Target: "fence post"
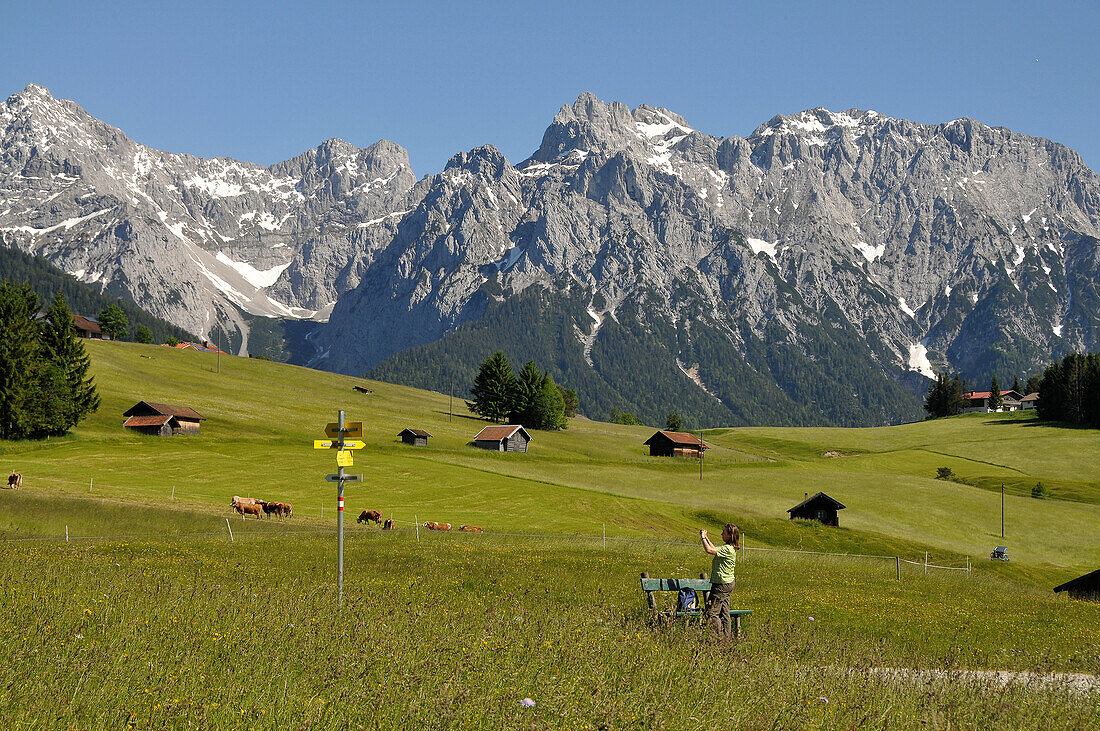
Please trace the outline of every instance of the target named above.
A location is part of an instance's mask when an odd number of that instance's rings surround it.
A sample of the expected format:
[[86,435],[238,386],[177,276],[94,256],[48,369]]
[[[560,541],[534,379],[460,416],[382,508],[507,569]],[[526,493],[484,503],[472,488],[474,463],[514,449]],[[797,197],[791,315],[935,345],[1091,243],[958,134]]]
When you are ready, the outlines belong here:
[[741,558],[743,563],[747,557],[747,550],[746,552],[747,542],[746,537],[743,532],[740,537],[742,546],[741,551]]
[[231,542],[235,542],[232,531],[230,523],[228,518],[225,518],[226,522],[229,533],[231,540]]
[[896,556],[896,572],[897,580],[900,584],[901,579],[900,562],[900,556]]
[[322,502],[321,507],[321,518],[323,521],[324,509],[324,502]]
[[69,528],[67,524],[65,526],[65,537],[67,544],[69,541]]
[[925,576],[928,572],[928,552],[926,550],[925,554],[924,569]]
[[416,529],[416,534],[417,542],[420,543],[418,515],[414,513],[414,521]]
[[89,493],[93,492],[92,491],[94,480],[94,478],[90,478],[89,487]]
[[606,523],[603,523],[603,527],[602,540],[603,549],[606,550]]
[[173,502],[174,500],[174,498],[175,486],[172,487],[171,498],[170,498]]

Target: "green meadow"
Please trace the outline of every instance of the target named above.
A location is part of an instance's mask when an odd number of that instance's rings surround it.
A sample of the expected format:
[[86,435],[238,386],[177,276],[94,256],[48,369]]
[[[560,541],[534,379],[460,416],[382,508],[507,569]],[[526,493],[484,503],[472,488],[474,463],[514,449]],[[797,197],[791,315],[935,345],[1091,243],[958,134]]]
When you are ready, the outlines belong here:
[[[699,728],[706,727],[1091,728],[1100,714],[1100,692],[1072,688],[1061,676],[1100,669],[1100,606],[1053,594],[1050,587],[1100,566],[1100,433],[1042,425],[1026,414],[976,415],[877,429],[748,428],[707,430],[704,461],[649,458],[642,443],[654,430],[574,419],[562,432],[534,432],[529,454],[493,454],[470,446],[484,424],[456,397],[273,363],[131,344],[91,342],[88,346],[103,404],[72,435],[41,442],[0,443],[0,468],[24,473],[24,488],[0,493],[0,715],[6,728]],[[638,588],[637,575],[692,576],[710,569],[696,533],[730,520],[746,532],[734,603],[756,612],[738,642],[714,643],[699,626],[653,623]],[[365,428],[350,471],[365,479],[346,486],[345,583],[342,604],[336,592],[336,486],[323,480],[336,467],[333,451],[312,449],[339,410]],[[197,437],[150,438],[121,429],[122,412],[140,400],[188,405],[207,417]],[[786,509],[819,490],[845,503],[837,529],[787,519]],[[233,494],[294,503],[294,516],[287,521],[243,519],[228,508]],[[416,532],[416,520],[481,525],[483,534]],[[395,533],[354,524],[361,509],[380,509],[399,524]],[[427,449],[402,445],[396,434],[407,426],[432,432]],[[1010,563],[987,560],[995,545],[1009,546]],[[984,671],[1021,673],[1003,686]],[[959,481],[934,480],[938,467],[950,467]],[[1045,501],[1030,497],[1037,481],[1051,492]],[[972,572],[923,568],[925,557],[934,565],[972,568]]]

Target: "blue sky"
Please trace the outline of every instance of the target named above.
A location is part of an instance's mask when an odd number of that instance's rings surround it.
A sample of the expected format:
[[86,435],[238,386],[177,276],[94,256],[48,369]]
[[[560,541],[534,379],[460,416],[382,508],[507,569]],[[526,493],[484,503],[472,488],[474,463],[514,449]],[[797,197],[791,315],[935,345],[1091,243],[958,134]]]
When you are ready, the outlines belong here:
[[332,136],[364,147],[383,137],[408,147],[417,176],[441,171],[450,155],[479,145],[493,143],[515,164],[533,152],[556,111],[585,91],[630,105],[664,106],[683,115],[695,129],[718,136],[745,135],[773,116],[815,107],[873,109],[886,115],[933,123],[965,116],[1057,141],[1076,149],[1094,170],[1100,169],[1100,42],[1100,3],[1092,2],[684,2],[511,2],[297,3],[175,2],[103,3],[0,0],[0,99],[35,81],[151,147],[203,156],[227,156],[267,164],[290,158]]

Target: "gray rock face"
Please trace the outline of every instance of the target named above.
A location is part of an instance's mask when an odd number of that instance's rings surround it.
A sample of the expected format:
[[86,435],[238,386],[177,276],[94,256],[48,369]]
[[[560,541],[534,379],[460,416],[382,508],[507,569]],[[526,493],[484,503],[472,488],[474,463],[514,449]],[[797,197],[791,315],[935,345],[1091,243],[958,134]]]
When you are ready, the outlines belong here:
[[[745,138],[720,139],[694,131],[682,117],[663,109],[605,103],[587,93],[558,113],[535,154],[515,168],[489,147],[454,157],[444,173],[423,181],[385,252],[364,272],[360,287],[340,300],[319,343],[343,345],[316,362],[352,373],[410,345],[431,342],[457,324],[478,317],[484,301],[476,295],[486,282],[498,282],[504,295],[533,286],[560,286],[562,276],[590,292],[592,321],[575,325],[588,350],[599,335],[599,324],[642,291],[656,293],[660,307],[647,309],[645,318],[654,322],[704,321],[743,345],[743,326],[760,337],[776,323],[797,343],[800,332],[822,326],[850,331],[866,342],[885,373],[897,378],[907,370],[960,369],[969,374],[1028,372],[1062,350],[1097,347],[1095,315],[1075,301],[1096,303],[1099,181],[1074,152],[1060,145],[967,120],[927,126],[857,110],[835,113],[820,109],[774,118]],[[369,323],[369,312],[386,312],[383,320]]]
[[750,358],[755,343],[779,343],[833,373],[838,362],[819,348],[823,332],[859,351],[860,367],[835,383],[857,401],[865,378],[899,382],[943,368],[959,369],[982,387],[989,373],[1026,375],[1062,352],[1099,347],[1100,179],[1067,147],[965,119],[927,126],[859,110],[776,116],[746,137],[718,138],[693,130],[683,118],[665,109],[603,102],[589,93],[560,110],[533,156],[515,167],[491,145],[455,155],[441,173],[415,181],[404,149],[383,140],[362,151],[337,139],[270,168],[224,159],[207,160],[150,150],[33,84],[0,106],[0,231],[5,243],[42,254],[73,274],[133,300],[183,327],[206,334],[214,317],[244,312],[323,320],[308,339],[317,351],[300,360],[328,369],[356,374],[411,346],[430,344],[528,288],[587,300],[588,315],[569,324],[585,360],[597,371],[609,321],[653,334],[687,384],[724,405],[737,392],[726,365],[700,357],[704,332],[745,354],[745,367],[797,398],[774,363]]
[[204,159],[154,150],[132,141],[121,132],[93,118],[72,102],[53,99],[46,89],[32,84],[0,105],[0,230],[4,243],[42,255],[69,272],[112,293],[130,298],[151,312],[202,336],[209,333],[215,318],[237,322],[243,352],[247,346],[246,329],[236,310],[265,315],[323,319],[340,292],[355,286],[371,254],[371,227],[385,224],[400,198],[416,183],[405,150],[384,140],[363,151],[341,140],[331,140],[294,159],[269,168],[228,159]]

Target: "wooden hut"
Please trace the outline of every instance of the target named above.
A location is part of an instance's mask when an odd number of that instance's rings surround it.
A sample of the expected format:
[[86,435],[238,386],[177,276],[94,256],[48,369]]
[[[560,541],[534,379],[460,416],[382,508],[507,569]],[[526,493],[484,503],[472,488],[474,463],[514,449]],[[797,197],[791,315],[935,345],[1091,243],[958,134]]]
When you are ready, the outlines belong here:
[[427,442],[428,438],[434,436],[424,430],[418,429],[407,428],[398,434],[404,443],[413,446],[427,446]]
[[687,433],[662,430],[657,432],[643,444],[650,447],[650,456],[681,457],[701,458],[703,451],[708,448],[697,436]]
[[474,438],[475,447],[504,452],[527,452],[531,438],[528,432],[521,425],[505,425],[503,426],[488,426],[481,430]]
[[811,497],[807,497],[800,503],[787,511],[791,520],[800,519],[817,521],[829,526],[838,526],[838,510],[845,509],[846,506],[822,492],[818,493]]
[[1070,598],[1091,601],[1100,601],[1100,568],[1087,574],[1064,583],[1054,588],[1054,592],[1059,593],[1066,590]]
[[200,422],[206,418],[187,407],[141,401],[122,414],[128,418],[123,426],[144,433],[162,436],[171,436],[183,434],[198,434],[200,430]]

